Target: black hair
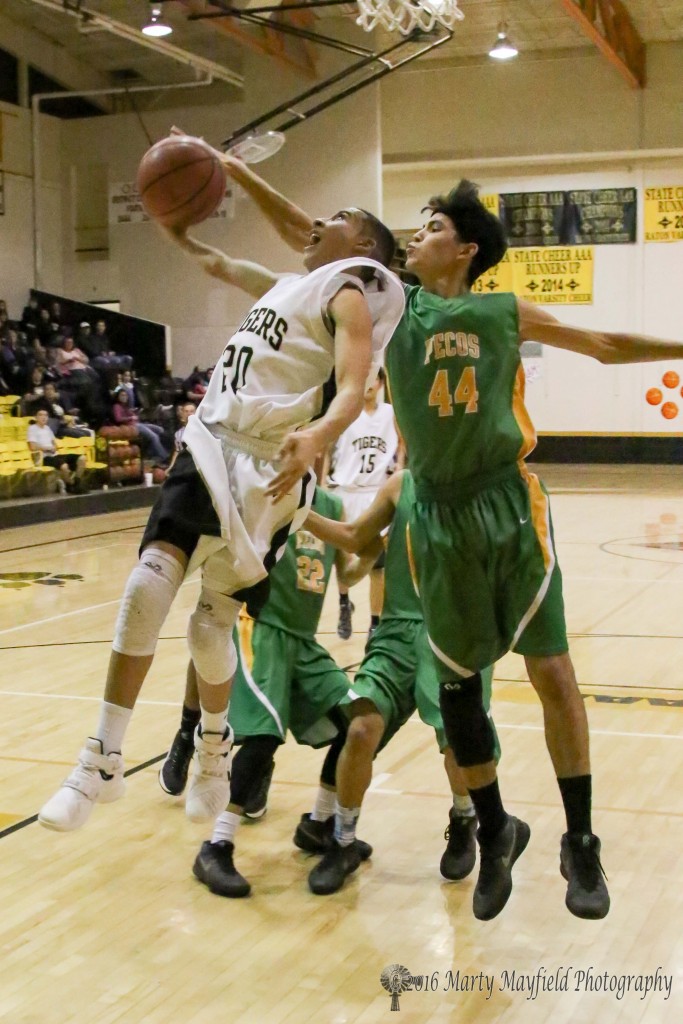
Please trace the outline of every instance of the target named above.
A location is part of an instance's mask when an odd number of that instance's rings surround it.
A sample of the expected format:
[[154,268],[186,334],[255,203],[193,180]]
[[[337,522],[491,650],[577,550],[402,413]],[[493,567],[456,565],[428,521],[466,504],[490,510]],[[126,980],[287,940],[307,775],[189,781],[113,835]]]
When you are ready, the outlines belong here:
[[388,227],[372,214],[364,209],[359,209],[363,215],[366,228],[375,242],[375,248],[372,255],[379,263],[388,267],[394,258],[396,247],[396,242],[392,233]]
[[507,249],[507,239],[505,230],[499,218],[487,209],[479,198],[479,186],[466,179],[462,179],[447,195],[439,195],[431,198],[424,209],[447,216],[452,222],[462,242],[476,242],[478,250],[471,262],[468,273],[467,284],[471,285],[478,277],[501,260]]

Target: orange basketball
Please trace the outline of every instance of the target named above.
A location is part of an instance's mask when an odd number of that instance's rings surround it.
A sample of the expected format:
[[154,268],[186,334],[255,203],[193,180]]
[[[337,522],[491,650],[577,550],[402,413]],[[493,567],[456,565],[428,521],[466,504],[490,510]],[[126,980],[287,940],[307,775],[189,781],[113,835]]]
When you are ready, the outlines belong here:
[[648,390],[645,397],[647,402],[651,405],[658,405],[662,400],[662,393],[660,389],[653,387]]
[[679,384],[680,380],[678,372],[673,371],[668,371],[663,374],[662,381],[665,387],[672,389],[676,388]]
[[172,135],[153,145],[144,155],[138,168],[137,185],[143,207],[150,217],[169,227],[186,227],[203,221],[217,209],[225,193],[226,177],[223,166],[211,147],[198,137]]
[[661,414],[667,419],[672,419],[677,417],[678,413],[678,408],[676,404],[672,402],[665,402],[661,409]]

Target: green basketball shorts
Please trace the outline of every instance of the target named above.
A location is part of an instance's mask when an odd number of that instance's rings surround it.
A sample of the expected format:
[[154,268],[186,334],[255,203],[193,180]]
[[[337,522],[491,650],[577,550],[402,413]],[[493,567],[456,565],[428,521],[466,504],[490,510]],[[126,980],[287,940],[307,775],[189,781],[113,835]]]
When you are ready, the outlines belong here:
[[510,650],[528,656],[550,656],[567,652],[567,644],[561,574],[555,553],[548,495],[536,476],[514,465],[479,489],[445,488],[416,483],[416,500],[409,523],[409,552],[416,585],[420,595],[430,643],[441,664],[462,678],[491,665]]

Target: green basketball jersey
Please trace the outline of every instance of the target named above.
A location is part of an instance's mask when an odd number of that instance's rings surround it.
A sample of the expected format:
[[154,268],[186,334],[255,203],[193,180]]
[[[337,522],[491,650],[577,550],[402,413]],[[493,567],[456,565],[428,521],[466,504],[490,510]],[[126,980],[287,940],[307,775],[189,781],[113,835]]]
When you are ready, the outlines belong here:
[[440,486],[483,478],[524,458],[535,447],[535,432],[524,405],[524,372],[520,359],[517,301],[513,294],[479,295],[470,293],[452,298],[443,298],[416,285],[406,289],[406,311],[389,344],[386,357],[392,400],[415,480]]
[[[335,548],[319,540],[306,530],[299,530],[289,538],[282,557],[271,572],[270,579],[271,586],[269,598],[258,617],[259,621],[302,638],[313,638],[317,630],[322,610],[324,598],[336,554]],[[316,487],[312,508],[321,515],[337,521],[342,518],[343,506],[340,498]]]
[[411,473],[406,471],[403,476],[400,494],[388,539],[385,568],[385,593],[381,620],[394,619],[422,619],[421,605],[412,581],[407,529],[411,508],[416,497]]

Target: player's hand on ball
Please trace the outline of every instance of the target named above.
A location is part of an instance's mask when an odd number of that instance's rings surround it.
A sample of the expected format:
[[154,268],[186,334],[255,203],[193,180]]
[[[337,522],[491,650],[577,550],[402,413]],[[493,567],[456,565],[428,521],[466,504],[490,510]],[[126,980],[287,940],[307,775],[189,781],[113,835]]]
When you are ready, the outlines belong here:
[[280,471],[266,490],[266,495],[273,498],[275,504],[282,499],[297,482],[302,479],[313,463],[319,451],[319,443],[317,439],[310,431],[302,430],[291,433],[286,437],[278,454],[278,459],[281,464]]

